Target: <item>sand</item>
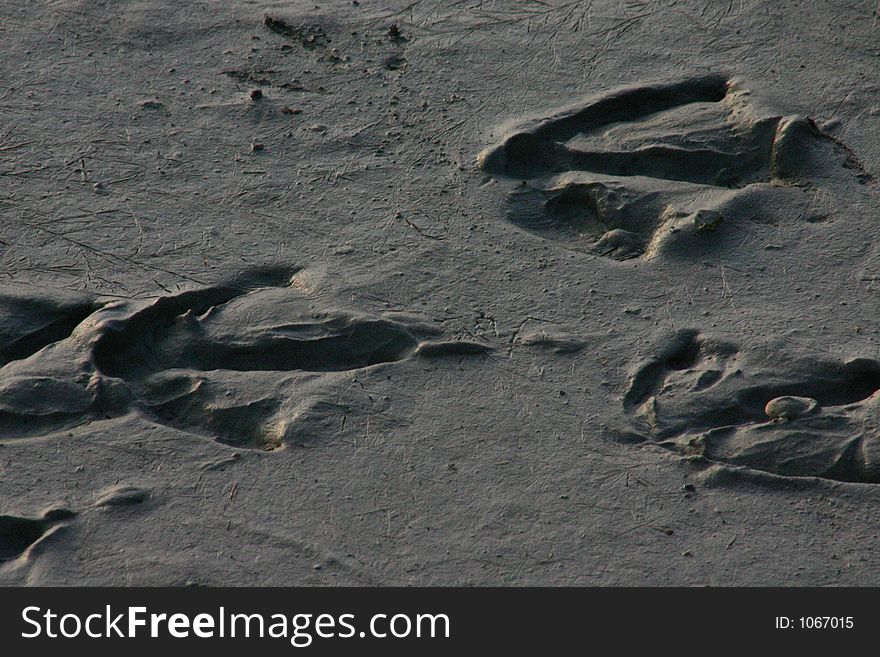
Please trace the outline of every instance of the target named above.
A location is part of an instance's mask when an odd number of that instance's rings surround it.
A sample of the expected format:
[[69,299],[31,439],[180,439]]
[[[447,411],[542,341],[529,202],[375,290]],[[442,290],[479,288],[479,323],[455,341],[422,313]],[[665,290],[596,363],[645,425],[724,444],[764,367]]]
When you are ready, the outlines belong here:
[[880,523],[880,356],[877,320],[880,135],[879,19],[871,3],[717,2],[263,2],[57,1],[0,6],[0,217],[0,584],[131,585],[789,585],[878,584],[871,559]]

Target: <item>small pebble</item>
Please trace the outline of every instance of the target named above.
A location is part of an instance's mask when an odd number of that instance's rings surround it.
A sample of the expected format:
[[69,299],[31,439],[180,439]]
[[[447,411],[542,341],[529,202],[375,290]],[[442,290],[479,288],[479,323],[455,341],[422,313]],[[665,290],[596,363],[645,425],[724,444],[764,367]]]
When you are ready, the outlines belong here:
[[718,212],[713,210],[699,210],[694,215],[694,223],[698,231],[713,231],[717,229],[721,223],[723,219],[722,215]]
[[765,412],[768,418],[775,420],[788,420],[811,413],[818,408],[818,402],[814,399],[805,397],[787,396],[782,396],[773,399],[768,402],[765,407]]

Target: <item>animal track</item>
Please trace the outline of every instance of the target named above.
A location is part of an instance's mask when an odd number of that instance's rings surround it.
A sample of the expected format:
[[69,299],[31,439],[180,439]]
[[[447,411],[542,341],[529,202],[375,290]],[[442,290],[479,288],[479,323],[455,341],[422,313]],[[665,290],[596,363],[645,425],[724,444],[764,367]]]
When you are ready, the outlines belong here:
[[308,403],[319,383],[338,373],[417,358],[437,358],[485,353],[489,348],[481,343],[436,340],[436,328],[411,321],[319,308],[290,286],[295,270],[255,270],[225,285],[188,291],[137,304],[109,304],[86,316],[71,336],[30,357],[6,365],[0,391],[0,429],[5,437],[41,435],[93,421],[122,416],[134,410],[155,421],[193,433],[208,435],[233,446],[275,448],[295,433],[298,418],[308,417],[316,405]]
[[625,410],[633,417],[631,434],[686,455],[699,455],[713,461],[737,465],[785,476],[813,476],[846,481],[880,483],[880,394],[880,362],[870,359],[855,359],[843,362],[813,358],[788,359],[758,352],[743,356],[731,343],[715,341],[694,331],[684,331],[671,338],[653,358],[637,370],[623,401]]
[[[0,564],[18,559],[34,546],[62,526],[67,525],[81,515],[76,511],[64,508],[55,508],[47,511],[40,518],[31,518],[6,515],[0,515]],[[114,510],[118,511],[144,504],[151,496],[151,489],[129,486],[117,485],[99,492],[95,503],[81,511],[87,512],[95,509]]]
[[13,560],[25,553],[29,548],[40,540],[52,528],[58,524],[70,519],[77,515],[73,512],[63,509],[57,509],[46,512],[42,518],[27,518],[5,515],[0,516],[0,563]]
[[862,177],[867,177],[844,147],[826,134],[808,117],[786,116],[753,100],[750,92],[724,76],[706,76],[673,83],[626,88],[516,126],[500,143],[479,155],[480,166],[487,172],[523,181],[506,197],[505,214],[513,224],[547,239],[557,240],[573,250],[586,251],[618,259],[655,255],[667,240],[686,241],[715,230],[722,221],[750,217],[761,202],[760,193],[773,193],[772,183],[822,179],[846,167]]
[[68,337],[81,322],[95,311],[96,307],[94,301],[85,297],[72,295],[64,296],[38,296],[11,290],[0,294],[0,306],[8,310],[10,317],[0,328],[0,366],[13,361],[27,358],[43,348]]

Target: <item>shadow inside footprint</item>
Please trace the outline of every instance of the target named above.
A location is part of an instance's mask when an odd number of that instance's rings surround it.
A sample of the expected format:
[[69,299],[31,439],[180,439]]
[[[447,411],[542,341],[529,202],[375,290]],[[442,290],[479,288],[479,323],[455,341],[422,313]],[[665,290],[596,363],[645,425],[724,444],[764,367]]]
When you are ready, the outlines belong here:
[[317,312],[309,310],[303,299],[289,290],[290,271],[279,273],[272,272],[259,278],[252,274],[247,285],[233,285],[202,289],[162,298],[118,323],[109,325],[94,347],[95,365],[103,374],[129,381],[143,380],[154,373],[177,369],[199,371],[227,370],[240,372],[279,371],[329,372],[349,370],[400,360],[412,354],[418,346],[419,338],[401,324],[381,318],[344,312]]
[[8,318],[0,326],[0,366],[14,361],[26,359],[49,345],[67,338],[79,324],[96,310],[96,305],[91,298],[72,294],[35,294],[29,290],[25,292],[17,293],[11,291],[0,293],[0,307],[8,314]]
[[74,512],[62,509],[58,509],[47,512],[42,518],[35,519],[4,515],[0,516],[0,562],[14,560],[26,552],[29,548],[43,537],[49,529],[59,523],[72,518],[76,515]]

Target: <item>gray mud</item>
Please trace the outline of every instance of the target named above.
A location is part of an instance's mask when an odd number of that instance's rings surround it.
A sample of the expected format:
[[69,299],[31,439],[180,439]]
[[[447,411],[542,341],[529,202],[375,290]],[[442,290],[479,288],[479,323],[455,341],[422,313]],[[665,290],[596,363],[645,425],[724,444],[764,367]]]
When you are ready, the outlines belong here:
[[0,323],[0,584],[218,584],[777,585],[878,584],[873,555],[880,526],[880,351],[878,343],[880,112],[876,15],[866,3],[722,2],[335,2],[116,3],[64,0],[0,6]]

